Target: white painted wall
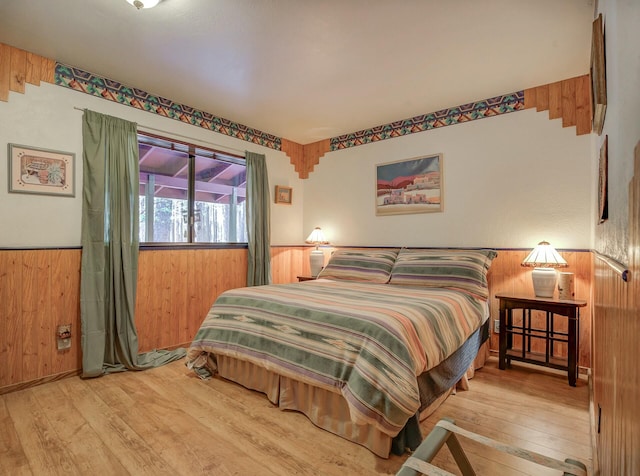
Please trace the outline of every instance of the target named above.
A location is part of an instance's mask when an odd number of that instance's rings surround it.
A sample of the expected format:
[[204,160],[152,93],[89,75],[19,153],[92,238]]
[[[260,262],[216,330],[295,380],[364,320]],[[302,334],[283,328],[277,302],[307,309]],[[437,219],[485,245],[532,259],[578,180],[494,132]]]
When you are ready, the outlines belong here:
[[[293,205],[272,205],[272,245],[300,245],[315,226],[321,226],[334,245],[372,245],[530,247],[544,238],[559,248],[592,248],[595,217],[595,195],[592,139],[588,136],[575,136],[575,128],[562,128],[559,120],[549,121],[546,112],[523,111],[329,153],[322,158],[307,180],[299,180],[286,154],[44,82],[39,88],[28,84],[26,94],[10,93],[10,101],[0,104],[0,147],[14,143],[77,153],[76,198],[68,198],[8,193],[7,167],[0,167],[0,241],[0,247],[31,247],[78,246],[80,241],[82,166],[81,112],[73,107],[86,108],[191,138],[196,142],[218,144],[222,149],[250,150],[266,154],[272,193],[275,185],[293,186]],[[444,173],[444,212],[380,217],[375,215],[375,164],[442,152]]]
[[275,205],[271,199],[272,235],[272,244],[298,243],[298,237],[302,235],[303,187],[287,157],[284,153],[219,134],[183,123],[51,84],[42,83],[39,87],[27,85],[25,94],[10,93],[9,102],[0,102],[0,156],[6,157],[9,143],[72,152],[76,153],[76,197],[72,198],[8,193],[8,168],[6,158],[1,161],[5,164],[0,167],[0,248],[74,246],[79,246],[81,237],[82,181],[82,113],[73,107],[85,108],[136,122],[140,125],[154,128],[192,138],[194,142],[205,145],[216,144],[222,149],[229,148],[236,152],[248,150],[266,155],[272,196],[276,184],[294,187],[293,205]]
[[618,0],[599,0],[597,13],[602,13],[605,27],[605,54],[606,58],[607,106],[605,121],[602,135],[597,137],[594,154],[597,156],[605,136],[608,135],[609,217],[608,221],[596,227],[595,249],[628,265],[628,202],[628,184],[633,175],[633,159],[634,149],[640,138],[640,1]]
[[[544,238],[558,248],[592,249],[592,234],[595,218],[595,200],[593,186],[592,149],[590,135],[576,136],[575,128],[563,128],[559,119],[550,122],[547,112],[527,110],[442,128],[329,153],[322,157],[305,185],[304,232],[308,234],[316,225],[322,227],[331,243],[337,245],[359,245],[531,247]],[[388,216],[375,216],[375,164],[436,153],[443,153],[444,212]]]

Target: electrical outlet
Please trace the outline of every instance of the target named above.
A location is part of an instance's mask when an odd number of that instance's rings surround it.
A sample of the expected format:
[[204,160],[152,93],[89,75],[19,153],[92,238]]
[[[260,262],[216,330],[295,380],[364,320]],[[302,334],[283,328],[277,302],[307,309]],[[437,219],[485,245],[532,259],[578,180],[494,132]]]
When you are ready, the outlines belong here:
[[500,321],[499,319],[495,319],[494,322],[494,332],[495,334],[499,334]]

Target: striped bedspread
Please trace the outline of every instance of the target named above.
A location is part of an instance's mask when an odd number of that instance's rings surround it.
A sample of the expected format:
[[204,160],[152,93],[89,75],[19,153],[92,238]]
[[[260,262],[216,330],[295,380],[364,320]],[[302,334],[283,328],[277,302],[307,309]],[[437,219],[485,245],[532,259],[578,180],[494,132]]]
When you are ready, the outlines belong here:
[[421,406],[416,376],[435,366],[455,351],[484,322],[486,303],[463,292],[442,288],[426,288],[325,280],[319,280],[298,283],[234,289],[221,294],[212,307],[192,343],[187,356],[188,365],[198,365],[220,354],[251,362],[279,374],[319,387],[341,393],[348,403],[353,422],[372,424],[385,434],[395,436]]

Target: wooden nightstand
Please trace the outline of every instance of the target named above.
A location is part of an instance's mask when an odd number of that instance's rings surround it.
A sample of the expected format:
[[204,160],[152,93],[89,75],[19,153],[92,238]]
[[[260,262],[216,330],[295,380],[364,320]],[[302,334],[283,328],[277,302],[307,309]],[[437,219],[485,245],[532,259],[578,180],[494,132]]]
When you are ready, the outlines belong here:
[[[552,298],[529,297],[500,294],[496,296],[500,303],[499,363],[499,368],[503,370],[509,365],[512,360],[521,361],[567,371],[570,386],[576,386],[579,349],[579,308],[586,306],[586,301],[578,300],[559,300]],[[541,328],[532,327],[531,310],[542,311],[546,313],[545,326]],[[565,316],[568,320],[567,332],[557,331],[554,327],[554,315]],[[568,356],[565,358],[554,355],[554,345],[557,342],[567,343]],[[532,352],[531,339],[543,340],[545,344],[545,352]],[[513,309],[522,309],[522,317],[517,324],[514,322]],[[514,337],[520,337],[521,343],[521,348],[513,348]]]
[[298,275],[300,276],[297,276],[298,282],[313,280],[317,279],[317,276],[302,275]]

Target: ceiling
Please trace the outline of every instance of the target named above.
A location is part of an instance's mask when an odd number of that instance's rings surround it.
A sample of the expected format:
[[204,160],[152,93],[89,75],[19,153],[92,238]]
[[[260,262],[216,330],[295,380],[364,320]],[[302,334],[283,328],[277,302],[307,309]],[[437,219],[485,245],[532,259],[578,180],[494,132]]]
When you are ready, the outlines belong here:
[[156,8],[138,11],[124,0],[0,0],[0,41],[238,123],[303,144],[587,73],[589,69],[593,0],[163,0]]

